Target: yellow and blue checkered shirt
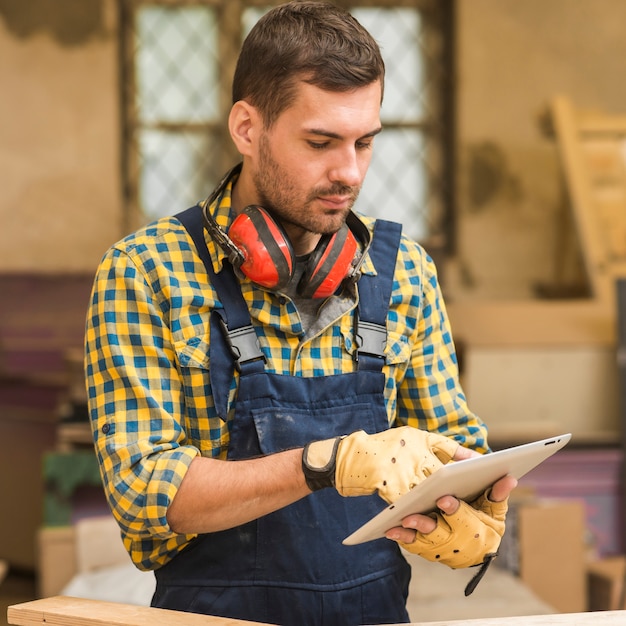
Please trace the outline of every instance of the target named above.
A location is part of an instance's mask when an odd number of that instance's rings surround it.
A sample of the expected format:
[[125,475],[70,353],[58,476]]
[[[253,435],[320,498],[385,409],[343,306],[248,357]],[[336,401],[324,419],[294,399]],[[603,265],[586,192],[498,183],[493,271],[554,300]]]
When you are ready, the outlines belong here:
[[[161,218],[111,247],[103,258],[96,275],[87,319],[86,336],[86,367],[88,398],[96,451],[109,504],[121,528],[125,545],[138,569],[156,569],[174,557],[195,536],[172,533],[165,515],[192,460],[198,455],[225,458],[228,444],[228,427],[215,411],[209,378],[209,314],[219,303],[187,230],[174,218]],[[486,427],[470,410],[459,384],[457,363],[448,320],[432,261],[421,247],[403,236],[398,254],[387,325],[385,402],[390,426],[406,424],[452,437],[464,445],[482,452],[487,450]],[[267,371],[283,375],[310,377],[341,374],[355,371],[353,329],[354,297],[343,312],[311,337],[305,335],[298,312],[290,298],[255,287],[248,279],[241,279],[242,291],[265,358]],[[226,229],[230,220],[230,189],[211,210],[218,223]],[[207,244],[216,272],[221,267],[225,254],[207,237]],[[236,395],[236,375],[230,388],[230,420]],[[377,271],[368,257],[361,270],[371,275]],[[374,220],[362,218],[371,230]]]

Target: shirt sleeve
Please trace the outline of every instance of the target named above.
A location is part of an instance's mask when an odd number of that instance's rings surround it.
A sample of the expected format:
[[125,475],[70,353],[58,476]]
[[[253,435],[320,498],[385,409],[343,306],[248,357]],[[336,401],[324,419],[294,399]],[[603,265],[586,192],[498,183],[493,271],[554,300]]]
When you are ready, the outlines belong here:
[[[125,252],[113,248],[104,258],[96,275],[87,317],[85,362],[89,409],[96,451],[105,490],[111,509],[121,528],[124,542],[139,569],[152,568],[157,555],[143,553],[141,545],[159,545],[162,552],[174,552],[192,537],[174,534],[167,524],[166,513],[191,462],[200,453],[195,447],[185,444],[183,425],[184,397],[169,330],[161,307],[150,283]],[[149,539],[160,538],[156,544]]]
[[463,445],[483,453],[488,451],[487,428],[480,418],[469,409],[459,378],[457,358],[449,321],[433,261],[422,249],[418,253],[408,250],[412,261],[404,266],[412,268],[399,280],[401,288],[403,280],[411,286],[413,299],[418,313],[409,317],[415,320],[415,339],[412,343],[410,362],[398,389],[397,421],[401,424],[406,424],[454,438]]

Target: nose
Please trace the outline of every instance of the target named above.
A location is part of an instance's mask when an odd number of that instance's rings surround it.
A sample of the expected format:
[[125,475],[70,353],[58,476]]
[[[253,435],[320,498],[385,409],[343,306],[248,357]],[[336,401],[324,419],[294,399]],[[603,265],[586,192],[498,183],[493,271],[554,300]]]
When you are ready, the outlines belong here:
[[334,183],[336,182],[346,186],[355,187],[360,187],[369,163],[369,158],[366,162],[363,157],[354,147],[343,149],[337,156],[337,160],[329,172],[329,179]]

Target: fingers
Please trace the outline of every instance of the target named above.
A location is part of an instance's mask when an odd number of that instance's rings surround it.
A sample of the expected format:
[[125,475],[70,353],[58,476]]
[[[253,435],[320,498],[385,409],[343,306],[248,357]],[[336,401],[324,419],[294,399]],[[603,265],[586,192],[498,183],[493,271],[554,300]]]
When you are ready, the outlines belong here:
[[416,531],[400,527],[396,527],[387,531],[385,534],[386,538],[397,542],[410,544],[414,542],[416,535]]
[[461,446],[459,446],[454,455],[452,460],[458,461],[467,459],[479,456],[481,456],[477,451]]
[[[417,533],[412,543],[401,543],[400,545],[411,553],[417,554],[428,560],[445,564],[453,568],[466,567],[483,563],[486,555],[497,551],[505,527],[503,519],[493,518],[484,511],[464,502],[453,502],[452,498],[447,502],[441,502],[446,506],[457,507],[456,513],[449,515],[441,513],[437,515],[437,526],[430,534]],[[506,508],[506,502],[487,504],[492,508]],[[487,498],[483,495],[478,499],[485,502]]]
[[427,433],[427,438],[431,452],[437,457],[442,464],[445,464],[455,457],[460,447],[460,444],[451,438],[434,433]]
[[437,526],[437,520],[430,516],[419,514],[413,514],[402,519],[402,526],[393,528],[387,531],[384,535],[389,539],[406,543],[412,543],[415,539],[416,531],[423,534],[428,534],[434,531]]
[[[489,501],[494,502],[503,502],[517,485],[517,480],[511,476],[505,476],[493,485],[489,493]],[[444,514],[449,515],[455,514],[459,507],[459,500],[451,496],[444,496],[437,501],[437,506]]]
[[[415,535],[414,530],[423,534],[428,534],[434,531],[437,525],[437,521],[428,515],[414,514],[403,518],[401,527],[391,528],[386,534],[387,538],[397,540],[406,543],[413,542]],[[459,500],[451,496],[444,496],[437,501],[437,506],[441,512],[447,515],[452,515],[456,513],[459,508],[460,504]]]
[[518,482],[513,476],[505,476],[493,485],[489,494],[489,500],[493,502],[502,502],[509,496],[513,489],[517,486]]
[[437,501],[437,506],[444,514],[451,515],[455,513],[458,509],[460,505],[459,500],[451,496],[444,496]]
[[[402,526],[390,529],[386,534],[387,538],[404,543],[410,543],[414,541],[415,537],[415,531],[425,535],[434,531],[437,525],[436,520],[431,517],[426,515],[415,514],[405,517],[402,521]],[[489,501],[494,502],[503,502],[517,485],[517,480],[511,476],[505,476],[494,484],[490,492]],[[437,506],[441,512],[447,515],[454,515],[458,510],[460,506],[460,501],[452,496],[444,496],[437,501]]]

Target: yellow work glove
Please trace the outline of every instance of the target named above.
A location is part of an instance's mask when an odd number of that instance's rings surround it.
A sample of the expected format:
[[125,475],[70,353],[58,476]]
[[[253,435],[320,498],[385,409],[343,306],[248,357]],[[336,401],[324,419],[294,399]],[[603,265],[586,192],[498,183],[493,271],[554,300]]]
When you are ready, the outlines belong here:
[[433,513],[432,517],[437,520],[437,526],[432,532],[425,534],[417,532],[413,543],[398,543],[405,549],[430,561],[443,563],[452,568],[464,568],[479,565],[483,566],[466,587],[465,596],[473,591],[497,553],[501,539],[505,531],[505,520],[508,507],[508,498],[500,502],[493,502],[488,499],[488,490],[471,503],[461,501],[457,511],[449,515],[442,512]]
[[309,486],[312,490],[334,486],[342,496],[353,496],[370,495],[376,492],[388,503],[393,502],[453,458],[460,444],[450,438],[411,427],[403,426],[371,435],[359,430],[349,436],[309,443],[303,451],[303,470]]

